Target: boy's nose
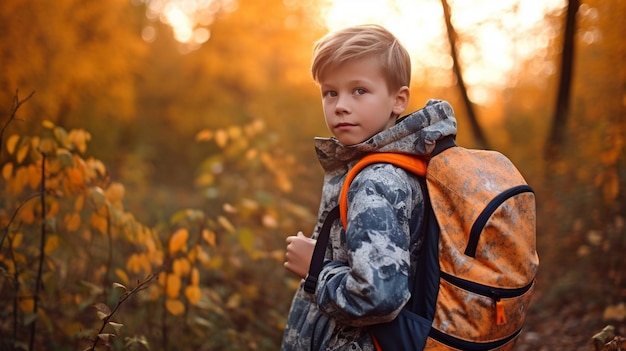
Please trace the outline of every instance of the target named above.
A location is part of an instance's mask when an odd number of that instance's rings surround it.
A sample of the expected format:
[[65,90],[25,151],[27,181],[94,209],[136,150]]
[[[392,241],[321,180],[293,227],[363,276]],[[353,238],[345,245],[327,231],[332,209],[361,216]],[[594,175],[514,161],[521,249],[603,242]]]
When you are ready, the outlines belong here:
[[337,102],[335,106],[335,113],[337,114],[341,114],[349,112],[349,105],[346,98],[338,97]]

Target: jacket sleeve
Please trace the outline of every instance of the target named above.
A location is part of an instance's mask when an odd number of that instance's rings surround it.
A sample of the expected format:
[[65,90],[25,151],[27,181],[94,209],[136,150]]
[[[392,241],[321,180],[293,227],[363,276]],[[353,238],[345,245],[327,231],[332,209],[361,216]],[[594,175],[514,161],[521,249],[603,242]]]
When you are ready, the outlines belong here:
[[341,244],[345,245],[347,261],[333,260],[326,261],[320,274],[316,292],[317,303],[321,311],[345,325],[360,326],[390,321],[398,314],[409,298],[410,245],[409,218],[416,198],[421,199],[421,195],[416,197],[414,193],[421,190],[415,177],[390,164],[375,164],[367,167],[359,173],[352,183],[348,192],[348,222],[345,236],[341,235]]

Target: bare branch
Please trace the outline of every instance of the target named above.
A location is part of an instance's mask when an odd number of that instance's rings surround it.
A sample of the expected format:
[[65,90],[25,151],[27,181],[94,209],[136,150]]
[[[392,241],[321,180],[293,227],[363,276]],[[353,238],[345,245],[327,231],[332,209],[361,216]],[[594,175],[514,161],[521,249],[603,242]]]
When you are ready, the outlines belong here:
[[138,282],[137,286],[131,290],[125,291],[110,314],[103,318],[101,327],[96,334],[93,344],[89,350],[94,351],[97,345],[98,345],[99,335],[103,333],[105,327],[111,320],[113,316],[121,306],[124,301],[125,301],[133,295],[147,288],[153,279],[157,277],[158,273],[150,274],[142,281]]
[[13,104],[9,117],[8,121],[4,124],[0,130],[0,147],[1,149],[4,133],[6,129],[9,125],[15,118],[18,110],[21,106],[21,105],[27,101],[33,96],[35,92],[34,91],[29,94],[25,99],[21,100],[19,100],[18,95],[18,91],[17,89],[15,95],[13,99]]

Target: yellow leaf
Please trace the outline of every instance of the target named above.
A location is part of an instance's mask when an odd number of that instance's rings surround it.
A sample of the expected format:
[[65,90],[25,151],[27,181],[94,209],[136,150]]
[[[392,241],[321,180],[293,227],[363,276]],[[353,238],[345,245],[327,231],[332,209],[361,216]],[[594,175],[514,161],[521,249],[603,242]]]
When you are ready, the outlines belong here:
[[70,131],[68,138],[80,153],[84,154],[87,148],[86,143],[91,140],[91,134],[81,129],[75,129]]
[[122,270],[118,268],[115,271],[116,274],[124,284],[128,285],[129,283],[129,279],[127,273]]
[[120,183],[113,183],[108,187],[110,188],[106,189],[105,194],[106,199],[113,203],[119,202],[124,199],[125,194],[125,190],[124,186]]
[[167,273],[162,271],[162,272],[159,273],[157,279],[159,286],[164,287],[166,283],[167,279]]
[[73,212],[65,215],[64,220],[67,230],[73,232],[77,230],[80,226],[81,221],[79,213],[75,212]]
[[56,154],[58,146],[58,145],[53,139],[49,138],[46,138],[42,139],[39,145],[39,150],[44,154],[48,155],[52,155]]
[[227,131],[228,135],[231,140],[235,140],[240,139],[240,138],[242,134],[242,130],[239,126],[235,125],[231,125],[228,129]]
[[215,140],[217,145],[221,148],[222,148],[227,144],[228,140],[228,133],[225,131],[220,129],[215,132]]
[[222,206],[222,208],[224,211],[225,212],[231,214],[237,213],[237,208],[232,205],[228,203],[224,203]]
[[26,224],[32,224],[35,220],[34,207],[36,202],[34,201],[29,201],[24,204],[22,208],[19,212],[19,218]]
[[9,179],[7,183],[9,185],[6,187],[11,189],[13,193],[18,194],[23,191],[26,184],[27,176],[27,168],[24,166],[20,167],[16,167],[13,178]]
[[30,164],[27,168],[27,173],[28,183],[31,188],[31,189],[35,189],[40,185],[41,181],[41,169],[38,165],[34,164]]
[[191,269],[191,268],[190,264],[188,260],[183,258],[180,258],[173,261],[172,270],[176,275],[181,276],[188,274]]
[[82,172],[78,169],[74,168],[71,168],[67,170],[67,175],[71,184],[78,187],[82,187],[84,184],[84,180]]
[[[27,260],[25,255],[16,252],[16,253],[12,254],[14,255],[14,259],[16,263],[25,264],[26,264]],[[15,266],[14,268],[13,262],[7,262],[5,259],[5,263],[8,263],[13,269],[9,271],[14,272],[15,270]]]
[[225,229],[229,232],[232,233],[236,232],[235,231],[235,228],[226,217],[222,216],[219,216],[217,219],[218,223]]
[[106,175],[106,168],[103,162],[102,161],[91,158],[88,161],[88,166],[96,172],[98,176],[102,177]]
[[104,193],[100,187],[96,186],[97,187],[92,187],[90,188],[88,193],[90,201],[97,208],[95,209],[99,209],[102,207],[106,204],[105,194]]
[[213,137],[213,133],[211,130],[205,129],[206,130],[202,130],[196,134],[196,141],[209,141]]
[[22,143],[17,151],[16,157],[16,161],[19,163],[22,163],[30,150],[30,143],[29,141],[27,142]]
[[58,126],[54,128],[54,135],[57,141],[59,141],[65,148],[67,145],[67,137],[68,133],[67,132],[64,128]]
[[253,253],[255,248],[255,236],[252,231],[251,231],[247,229],[243,229],[239,234],[239,243],[245,251],[249,253]]
[[[150,260],[150,255],[149,257],[148,253],[143,253],[145,254],[140,255],[140,262],[142,270],[147,274],[151,274],[152,272],[152,268]],[[159,259],[157,264],[160,265],[161,260]]]
[[71,322],[69,323],[65,323],[62,327],[63,332],[68,336],[70,337],[74,337],[80,332],[85,329],[85,326],[81,325],[83,324],[79,322]]
[[169,251],[170,255],[172,255],[182,249],[186,244],[186,242],[188,238],[188,230],[185,228],[180,228],[173,234],[170,240],[169,247]]
[[38,150],[39,145],[41,140],[40,137],[36,136],[33,137],[32,136],[30,141],[31,145],[31,149],[34,150]]
[[10,179],[13,173],[13,164],[10,162],[8,162],[3,166],[2,171],[2,175],[4,180],[6,180]]
[[198,259],[203,265],[208,266],[211,260],[211,259],[208,253],[205,252],[201,247],[197,247],[197,257]]
[[34,308],[34,300],[31,298],[22,298],[24,299],[19,299],[19,301],[18,303],[21,311],[26,312],[32,312]]
[[277,171],[276,174],[276,183],[280,190],[281,190],[286,193],[288,193],[292,191],[293,190],[293,186],[286,173],[281,171]]
[[167,279],[167,290],[166,292],[168,297],[172,298],[176,298],[179,296],[181,285],[181,281],[180,277],[174,274],[168,274]]
[[195,185],[198,187],[207,187],[211,185],[215,182],[215,177],[213,174],[209,173],[201,173],[195,180]]
[[12,239],[12,247],[15,248],[19,247],[21,243],[23,238],[23,234],[20,232],[19,232],[15,234]]
[[192,285],[199,285],[200,280],[200,276],[199,271],[196,267],[194,267],[191,272],[191,277],[190,281]]
[[47,238],[46,243],[44,248],[44,252],[45,254],[49,254],[52,252],[57,248],[59,243],[59,239],[57,235],[51,235]]
[[198,249],[202,246],[198,245],[194,245],[187,255],[187,259],[190,265],[195,265],[196,259],[197,261]]
[[207,268],[212,269],[218,270],[221,269],[224,264],[224,260],[222,256],[214,256],[208,263]]
[[46,215],[47,218],[55,217],[58,213],[59,209],[59,202],[54,200],[52,200],[48,205],[47,209],[48,211]]
[[105,234],[107,231],[108,223],[106,218],[96,213],[92,213],[90,220],[90,223],[91,227],[99,231],[100,233]]
[[195,285],[190,285],[185,288],[185,296],[189,302],[195,305],[200,301],[201,297],[201,291],[199,286]]
[[226,307],[230,309],[234,309],[238,308],[241,304],[241,295],[238,293],[234,293],[236,294],[231,295],[228,300],[226,304]]
[[137,273],[141,270],[141,265],[140,261],[139,254],[132,254],[129,258],[126,264],[126,269],[132,273]]
[[48,120],[44,120],[42,123],[42,126],[45,128],[50,129],[54,129],[56,127],[54,123]]
[[181,301],[172,299],[167,299],[166,302],[166,309],[167,309],[169,313],[176,316],[181,314],[185,311],[185,307],[183,303]]
[[84,196],[83,194],[79,194],[76,198],[75,202],[74,203],[74,209],[76,212],[80,212],[83,208],[84,204]]
[[606,320],[612,320],[621,321],[619,322],[626,320],[626,304],[622,302],[615,305],[611,305],[606,307],[603,314],[603,319]]
[[258,151],[255,149],[250,149],[246,152],[245,157],[246,159],[250,161],[256,159],[258,155]]
[[6,145],[7,151],[10,155],[14,154],[15,150],[20,137],[18,134],[12,134],[7,140]]

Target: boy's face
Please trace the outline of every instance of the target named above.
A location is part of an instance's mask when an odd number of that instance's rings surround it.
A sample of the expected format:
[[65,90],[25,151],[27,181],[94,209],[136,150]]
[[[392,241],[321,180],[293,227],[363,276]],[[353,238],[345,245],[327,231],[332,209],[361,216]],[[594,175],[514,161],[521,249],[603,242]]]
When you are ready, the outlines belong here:
[[407,105],[409,96],[409,89],[405,86],[394,92],[389,91],[379,63],[375,58],[364,58],[328,68],[324,71],[319,80],[322,96],[323,108],[327,126],[334,136],[344,145],[353,145],[363,142],[375,134],[394,125],[397,117],[404,111]]

